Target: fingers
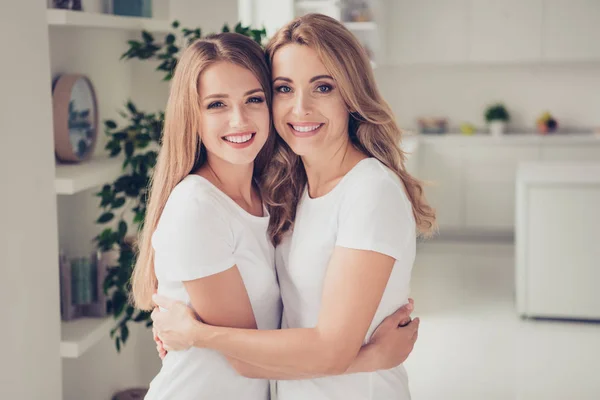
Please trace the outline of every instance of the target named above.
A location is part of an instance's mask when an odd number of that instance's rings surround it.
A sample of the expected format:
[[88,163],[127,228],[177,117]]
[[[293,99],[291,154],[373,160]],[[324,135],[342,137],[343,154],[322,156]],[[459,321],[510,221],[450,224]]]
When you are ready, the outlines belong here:
[[160,314],[161,310],[160,312],[159,308],[154,308],[154,309],[151,314],[151,319],[154,321],[156,321],[156,317]]
[[409,298],[409,303],[406,304],[393,313],[389,318],[392,318],[395,322],[396,326],[400,325],[404,325],[410,321],[410,316],[414,308],[413,303]]
[[406,326],[406,330],[407,328],[411,334],[411,339],[415,342],[418,336],[418,332],[420,323],[420,319],[417,317]]

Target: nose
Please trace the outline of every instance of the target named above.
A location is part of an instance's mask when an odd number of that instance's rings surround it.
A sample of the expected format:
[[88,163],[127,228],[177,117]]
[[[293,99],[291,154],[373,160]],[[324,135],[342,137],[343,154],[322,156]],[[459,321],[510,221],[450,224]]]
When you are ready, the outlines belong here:
[[244,128],[247,124],[247,116],[245,111],[243,107],[233,107],[231,113],[229,122],[230,128],[235,129]]
[[309,97],[301,93],[298,93],[294,101],[293,114],[297,116],[305,116],[311,114],[311,103]]

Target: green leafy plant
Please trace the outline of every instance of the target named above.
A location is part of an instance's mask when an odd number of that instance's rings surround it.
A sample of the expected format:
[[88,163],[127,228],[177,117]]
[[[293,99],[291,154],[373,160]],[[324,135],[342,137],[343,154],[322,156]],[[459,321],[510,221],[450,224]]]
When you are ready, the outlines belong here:
[[510,120],[510,116],[504,105],[500,103],[492,105],[487,108],[485,114],[485,118],[486,122],[498,121],[502,121],[507,122]]
[[[131,231],[139,232],[144,223],[148,198],[148,187],[151,175],[157,159],[164,122],[164,111],[147,113],[138,109],[132,101],[127,101],[125,110],[118,112],[126,122],[120,126],[113,120],[104,121],[105,132],[109,139],[106,148],[112,158],[124,154],[122,173],[114,182],[104,185],[96,195],[100,198],[101,213],[96,222],[103,225],[110,224],[94,239],[101,252],[117,251],[119,256],[117,265],[110,266],[103,287],[108,297],[107,310],[116,320],[115,327],[110,331],[118,352],[129,337],[129,322],[144,323],[149,328],[152,324],[150,313],[135,309],[129,302],[131,286],[130,281],[136,259],[135,239],[127,234]],[[160,62],[156,69],[164,75],[163,80],[168,81],[172,78],[178,59],[182,44],[188,44],[201,37],[202,33],[201,29],[179,28],[179,22],[175,21],[172,25],[174,32],[168,34],[159,43],[150,32],[142,31],[140,40],[129,40],[129,48],[120,59],[158,60]],[[265,29],[258,30],[245,27],[238,23],[233,31],[250,37],[261,45],[266,37]],[[132,228],[126,221],[127,212],[133,212]],[[230,29],[226,24],[221,31],[229,33]]]

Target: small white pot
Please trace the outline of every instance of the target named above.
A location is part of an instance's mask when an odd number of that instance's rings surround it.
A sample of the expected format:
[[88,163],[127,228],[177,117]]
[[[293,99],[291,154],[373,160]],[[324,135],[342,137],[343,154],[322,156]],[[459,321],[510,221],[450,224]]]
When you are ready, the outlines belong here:
[[488,125],[490,132],[493,137],[499,137],[503,136],[506,130],[506,122],[501,120],[496,120],[488,123]]

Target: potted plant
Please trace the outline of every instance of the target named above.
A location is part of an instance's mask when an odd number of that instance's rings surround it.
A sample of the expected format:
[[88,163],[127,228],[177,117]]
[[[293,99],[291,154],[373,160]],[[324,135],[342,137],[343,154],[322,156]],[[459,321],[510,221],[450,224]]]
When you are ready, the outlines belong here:
[[493,136],[502,136],[505,132],[507,123],[510,119],[510,116],[504,105],[502,103],[498,103],[490,106],[486,109],[485,115],[485,119],[488,125],[490,132]]
[[[150,178],[158,156],[164,120],[164,111],[148,113],[138,109],[132,101],[127,101],[126,110],[119,113],[125,122],[120,126],[113,120],[104,121],[105,132],[108,137],[107,149],[111,157],[124,156],[121,175],[112,183],[105,184],[97,195],[100,199],[101,211],[96,223],[108,226],[95,239],[98,248],[108,257],[113,256],[113,265],[108,268],[103,288],[108,299],[107,310],[115,319],[115,327],[110,331],[118,352],[125,343],[129,336],[128,322],[145,323],[147,327],[151,326],[150,313],[135,309],[129,301],[130,295],[130,281],[137,255],[135,244],[135,236],[144,223]],[[158,41],[147,31],[142,32],[142,41],[132,40],[128,42],[129,48],[120,58],[158,61],[159,65],[156,69],[164,75],[163,80],[170,81],[177,62],[182,42],[191,42],[201,37],[200,28],[193,30],[184,28],[180,30],[166,35],[164,41]],[[233,31],[248,36],[261,44],[266,37],[265,29],[257,30],[245,27],[238,23]],[[177,30],[180,25],[176,20],[171,26]],[[230,32],[226,24],[221,31]],[[179,33],[183,36],[179,41],[176,36]]]

